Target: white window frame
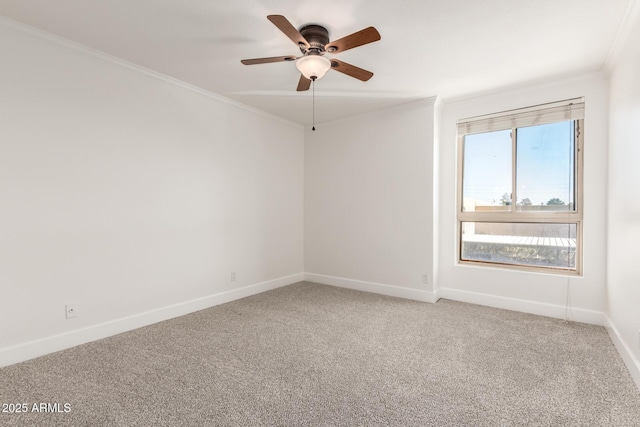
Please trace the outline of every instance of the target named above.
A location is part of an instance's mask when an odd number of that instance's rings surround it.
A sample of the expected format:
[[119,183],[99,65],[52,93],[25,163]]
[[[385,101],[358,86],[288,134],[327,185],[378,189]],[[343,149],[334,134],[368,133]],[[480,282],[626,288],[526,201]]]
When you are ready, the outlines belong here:
[[[474,265],[567,275],[582,275],[583,189],[584,98],[578,98],[553,103],[534,106],[516,110],[458,120],[457,210],[457,263],[465,265]],[[574,200],[575,210],[565,211],[522,212],[517,210],[516,163],[516,128],[575,120],[575,145],[574,154],[575,176],[574,182],[575,188]],[[575,269],[503,263],[462,259],[462,226],[463,222],[521,223],[542,223],[576,224],[576,256]],[[512,180],[511,203],[508,210],[485,212],[464,212],[463,207],[464,157],[464,140],[466,135],[510,129],[512,136]]]

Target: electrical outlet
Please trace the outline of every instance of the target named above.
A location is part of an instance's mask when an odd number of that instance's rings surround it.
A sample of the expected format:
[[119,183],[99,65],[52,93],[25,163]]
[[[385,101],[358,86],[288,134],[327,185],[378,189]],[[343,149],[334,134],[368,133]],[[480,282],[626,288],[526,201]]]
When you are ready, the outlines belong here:
[[234,282],[237,280],[237,273],[236,271],[232,271],[230,277],[231,281]]
[[422,282],[423,284],[427,284],[428,286],[429,282],[429,275],[425,273],[423,273],[422,276]]
[[65,315],[66,319],[74,318],[77,317],[78,313],[78,308],[77,304],[73,303],[69,304],[65,304]]

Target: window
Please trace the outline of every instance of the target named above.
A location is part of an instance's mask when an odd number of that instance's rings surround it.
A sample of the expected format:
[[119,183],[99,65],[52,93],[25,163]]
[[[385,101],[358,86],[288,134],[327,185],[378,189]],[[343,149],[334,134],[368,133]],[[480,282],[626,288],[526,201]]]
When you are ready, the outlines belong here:
[[458,180],[458,253],[460,262],[509,267],[531,270],[563,272],[577,274],[581,273],[582,177],[582,139],[584,116],[584,99],[573,99],[561,102],[462,120],[458,121],[459,157]]

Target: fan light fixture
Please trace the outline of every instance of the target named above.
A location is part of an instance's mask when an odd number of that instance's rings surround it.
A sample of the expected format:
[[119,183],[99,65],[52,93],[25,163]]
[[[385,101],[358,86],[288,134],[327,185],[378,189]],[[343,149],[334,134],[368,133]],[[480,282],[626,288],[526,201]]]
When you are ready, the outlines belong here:
[[296,61],[296,68],[308,79],[314,81],[323,77],[327,71],[331,68],[331,61],[324,57],[319,55],[306,55]]
[[311,130],[315,130],[315,81],[322,78],[330,68],[339,72],[366,82],[373,76],[372,72],[360,68],[333,58],[330,60],[323,57],[324,53],[336,54],[350,49],[374,42],[381,39],[379,32],[373,27],[369,27],[330,43],[328,30],[323,26],[315,24],[305,25],[298,30],[282,15],[267,15],[268,19],[290,39],[295,43],[302,53],[302,57],[297,58],[291,55],[250,59],[242,59],[241,63],[248,65],[288,61],[296,61],[296,66],[301,74],[296,91],[305,91],[313,86],[313,126]]

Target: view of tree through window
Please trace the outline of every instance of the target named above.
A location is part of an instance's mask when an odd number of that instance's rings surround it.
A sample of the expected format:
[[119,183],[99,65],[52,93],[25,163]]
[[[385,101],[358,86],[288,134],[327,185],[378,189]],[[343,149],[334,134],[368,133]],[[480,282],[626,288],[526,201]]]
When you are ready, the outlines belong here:
[[517,129],[516,180],[517,185],[516,192],[519,201],[528,200],[528,204],[519,203],[520,209],[572,210],[574,205],[574,139],[574,121],[569,121],[526,127]]
[[531,114],[525,117],[525,125],[461,135],[461,204],[458,216],[460,229],[460,261],[467,261],[577,271],[579,256],[579,240],[581,217],[578,195],[579,149],[578,136],[582,126],[582,119],[561,120],[538,124],[527,124]]
[[[517,129],[516,150],[516,205],[524,209],[568,210],[574,207],[574,121],[567,121],[558,123],[526,127]],[[465,211],[473,210],[474,206],[510,206],[512,202],[512,131],[509,129],[495,132],[467,135],[464,142],[464,175],[463,194],[467,202],[463,204]]]

